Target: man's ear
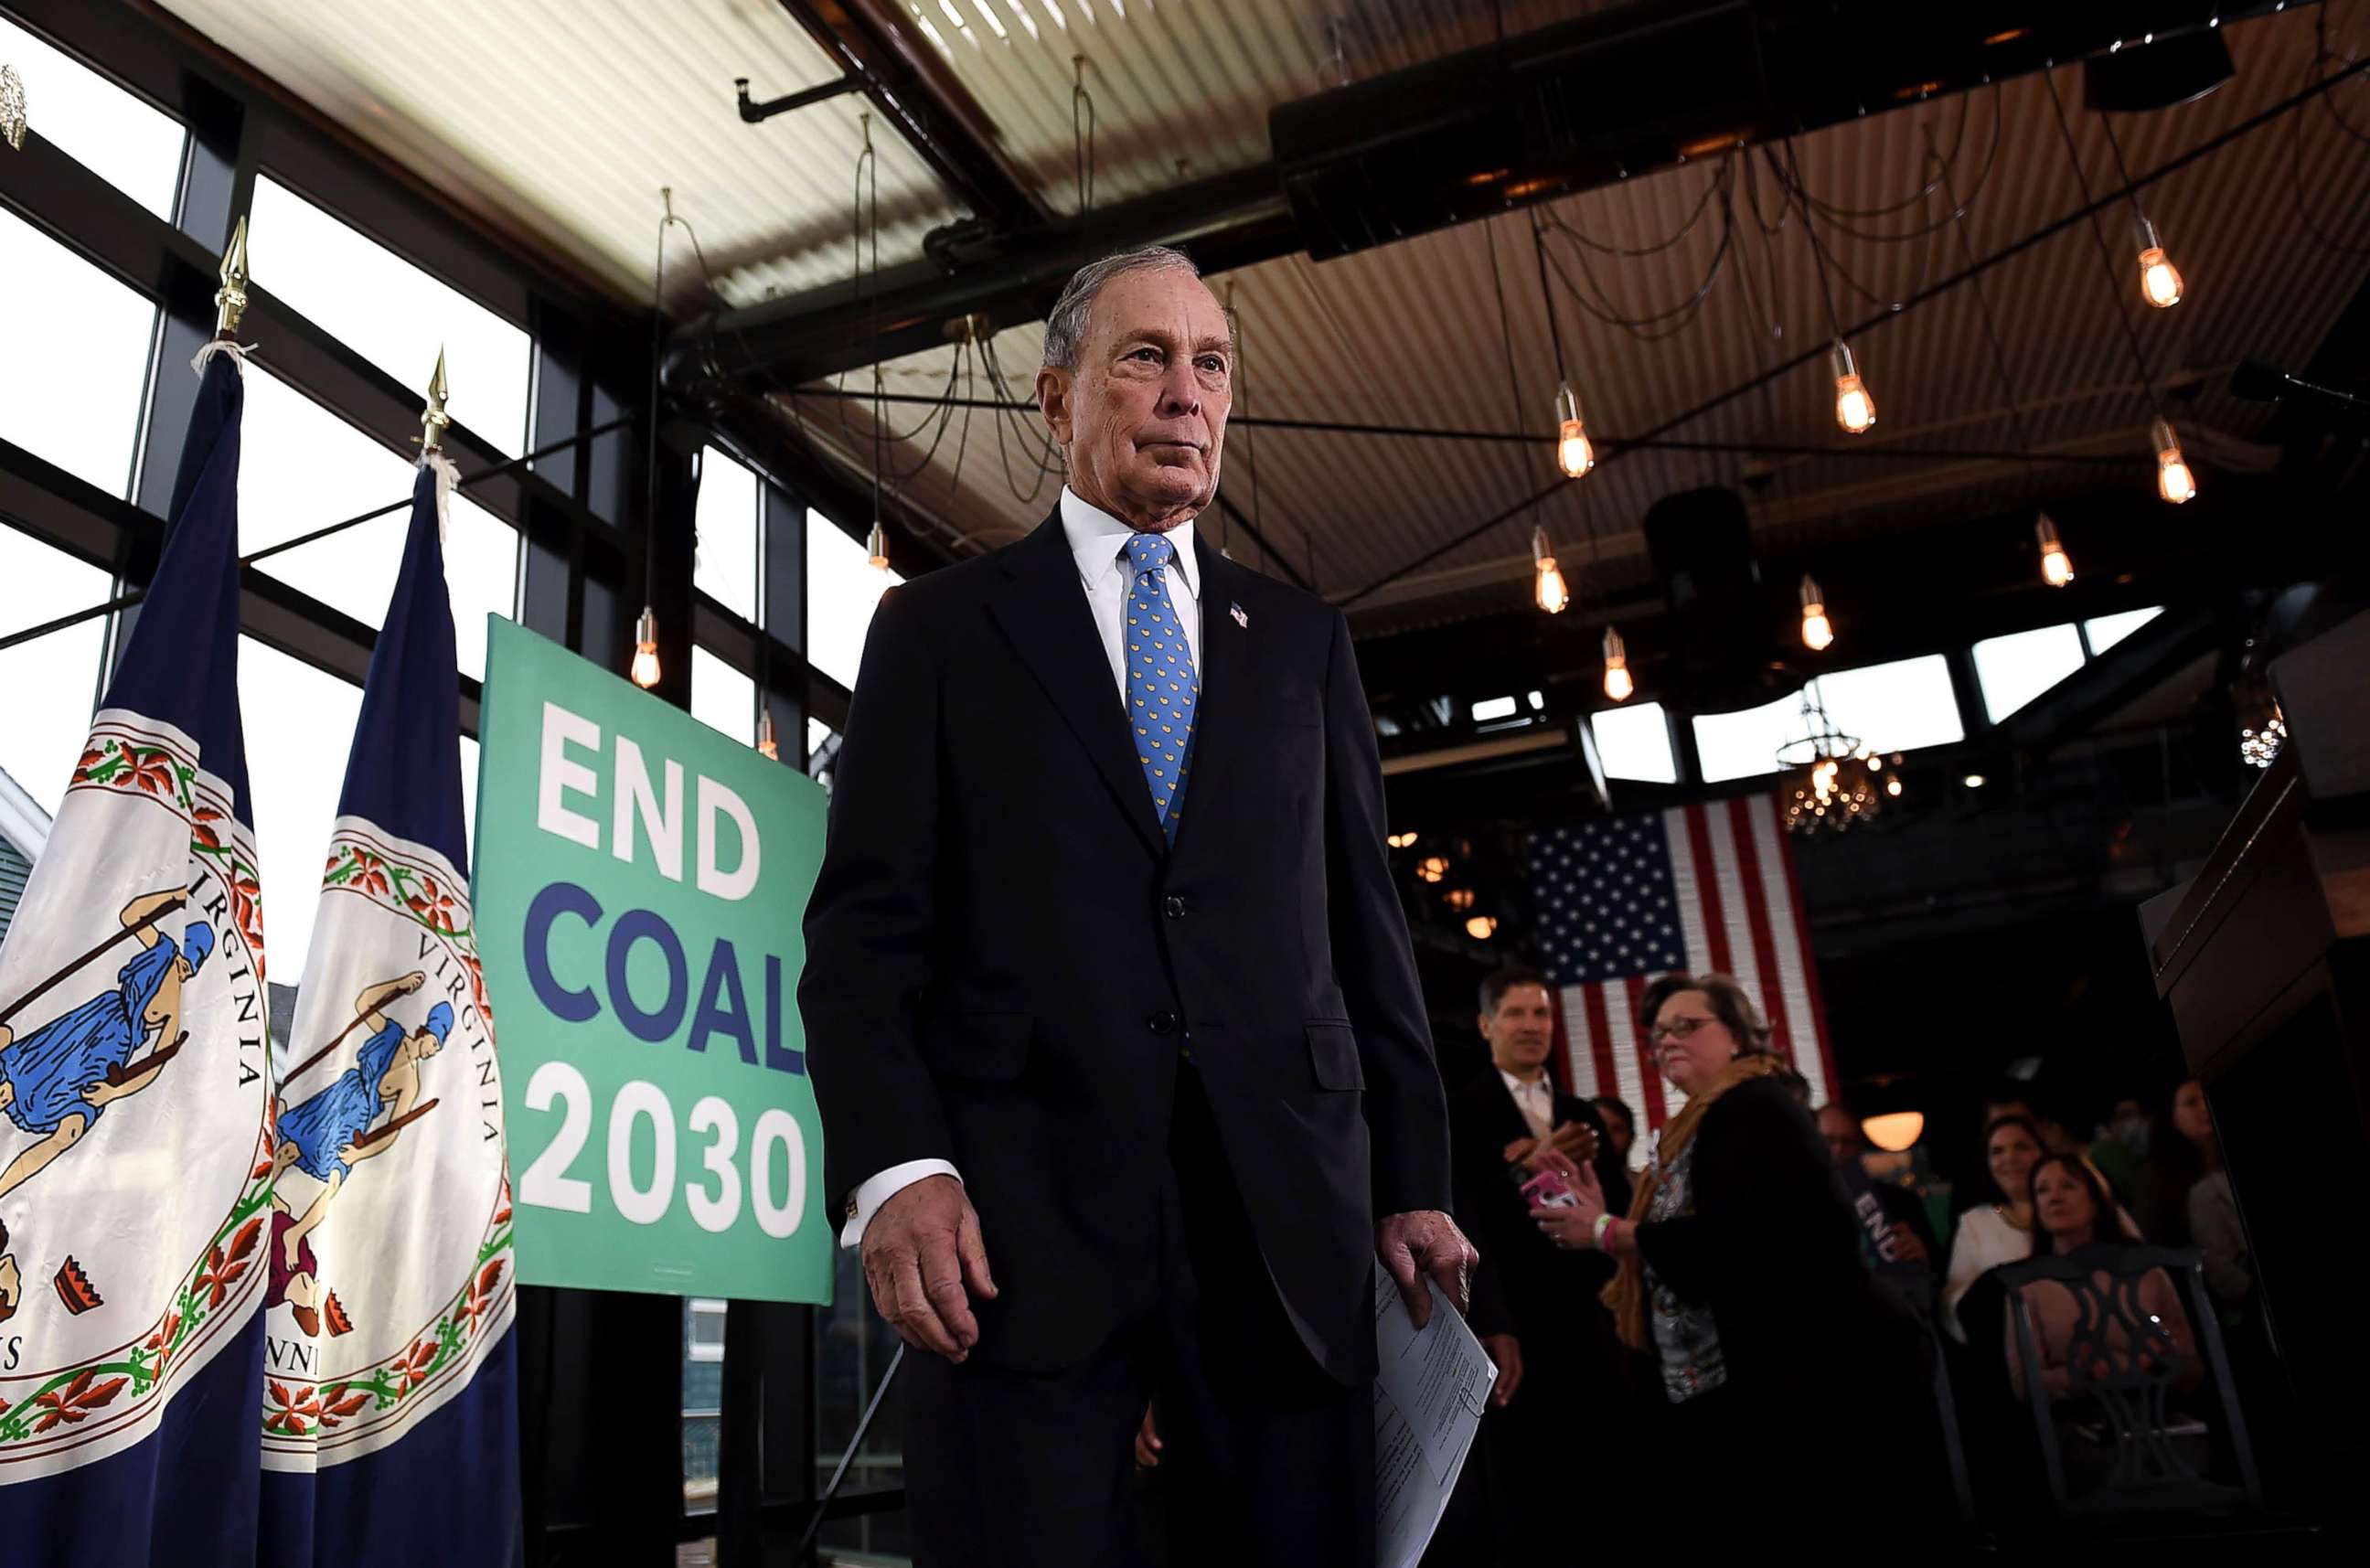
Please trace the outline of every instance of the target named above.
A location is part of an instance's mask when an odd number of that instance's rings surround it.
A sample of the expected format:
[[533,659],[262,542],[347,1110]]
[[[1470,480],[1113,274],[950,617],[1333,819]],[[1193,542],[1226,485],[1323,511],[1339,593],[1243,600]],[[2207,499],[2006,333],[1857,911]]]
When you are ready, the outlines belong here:
[[1075,372],[1048,366],[1040,368],[1036,378],[1035,392],[1040,409],[1056,445],[1065,449],[1071,443],[1073,424],[1071,409],[1071,397],[1075,384]]

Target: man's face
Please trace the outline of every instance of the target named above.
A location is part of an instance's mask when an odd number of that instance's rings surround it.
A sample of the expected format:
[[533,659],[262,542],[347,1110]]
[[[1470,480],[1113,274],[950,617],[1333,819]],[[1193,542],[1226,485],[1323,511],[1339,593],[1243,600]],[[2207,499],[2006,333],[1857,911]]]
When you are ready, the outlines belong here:
[[1817,1114],[1819,1129],[1835,1164],[1840,1167],[1855,1162],[1860,1155],[1859,1131],[1847,1113],[1832,1104],[1822,1108]]
[[1068,460],[1071,488],[1082,498],[1143,530],[1165,532],[1191,519],[1210,503],[1217,486],[1225,426],[1231,401],[1234,351],[1228,320],[1207,287],[1180,267],[1158,267],[1125,272],[1107,282],[1093,301],[1075,370],[1041,369],[1036,386],[1041,410]]
[[1526,1078],[1536,1074],[1545,1064],[1552,1048],[1553,1032],[1552,1005],[1545,986],[1534,984],[1511,986],[1501,998],[1495,1012],[1480,1015],[1479,1029],[1490,1046],[1493,1061],[1501,1071]]

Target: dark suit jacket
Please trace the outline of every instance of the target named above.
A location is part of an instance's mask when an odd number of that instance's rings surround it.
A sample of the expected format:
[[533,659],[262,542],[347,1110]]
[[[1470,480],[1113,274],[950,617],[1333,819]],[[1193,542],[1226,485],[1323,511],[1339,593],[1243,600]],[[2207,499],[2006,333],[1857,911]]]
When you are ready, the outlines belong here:
[[1034,1372],[1065,1367],[1156,1304],[1171,1100],[1182,1059],[1198,1070],[1258,1244],[1228,1262],[1230,1287],[1271,1274],[1305,1344],[1333,1376],[1352,1386],[1373,1374],[1371,1275],[1376,1215],[1450,1206],[1446,1118],[1408,935],[1388,868],[1375,734],[1340,612],[1200,548],[1202,686],[1174,849],[1163,839],[1128,721],[1057,513],[1021,542],[891,590],[872,623],[837,766],[825,858],[806,917],[807,963],[799,993],[834,1199],[887,1166],[935,1156],[957,1165],[978,1213],[1000,1297],[978,1304],[984,1362]]
[[[1525,1363],[1551,1366],[1559,1357],[1597,1361],[1603,1350],[1595,1321],[1605,1315],[1597,1295],[1614,1274],[1611,1262],[1593,1251],[1560,1249],[1537,1228],[1502,1156],[1506,1144],[1532,1136],[1530,1128],[1494,1066],[1449,1096],[1452,1142],[1460,1202],[1477,1228],[1471,1238],[1483,1254],[1480,1273],[1489,1293],[1502,1303],[1509,1331],[1522,1340]],[[1628,1177],[1605,1140],[1601,1117],[1592,1103],[1559,1090],[1553,1094],[1552,1113],[1556,1125],[1576,1121],[1595,1129],[1601,1141],[1593,1167],[1614,1214],[1626,1213],[1631,1190]],[[1477,1283],[1477,1299],[1486,1287]]]

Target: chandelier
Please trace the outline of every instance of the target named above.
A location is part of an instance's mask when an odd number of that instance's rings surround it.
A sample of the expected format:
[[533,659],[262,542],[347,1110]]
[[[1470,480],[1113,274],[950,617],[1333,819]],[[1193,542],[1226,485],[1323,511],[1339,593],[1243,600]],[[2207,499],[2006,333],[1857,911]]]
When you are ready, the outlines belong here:
[[2260,728],[2245,724],[2241,729],[2240,750],[2243,762],[2257,768],[2269,768],[2276,759],[2287,738],[2288,732],[2281,707],[2274,701],[2269,717],[2262,721]]
[[1838,832],[1878,816],[1885,801],[1900,798],[1904,788],[1896,771],[1859,738],[1841,732],[1825,712],[1815,681],[1803,687],[1801,734],[1779,747],[1776,757],[1781,770],[1778,794],[1790,832]]

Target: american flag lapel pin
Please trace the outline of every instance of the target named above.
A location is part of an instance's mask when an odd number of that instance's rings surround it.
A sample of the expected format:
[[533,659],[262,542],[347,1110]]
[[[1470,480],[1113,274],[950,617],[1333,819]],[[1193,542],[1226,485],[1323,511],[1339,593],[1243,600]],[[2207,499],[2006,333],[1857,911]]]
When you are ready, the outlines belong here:
[[1229,614],[1237,626],[1246,629],[1248,626],[1248,616],[1238,603],[1230,603]]

